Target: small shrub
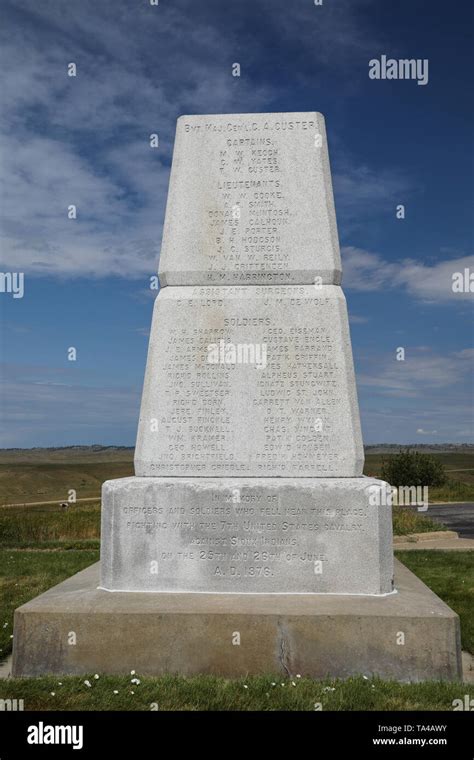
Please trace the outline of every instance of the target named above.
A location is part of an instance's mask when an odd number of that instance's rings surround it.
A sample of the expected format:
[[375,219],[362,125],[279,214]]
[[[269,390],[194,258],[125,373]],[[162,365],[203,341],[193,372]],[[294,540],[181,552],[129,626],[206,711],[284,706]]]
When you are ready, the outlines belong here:
[[433,456],[408,449],[405,449],[387,459],[382,460],[381,478],[393,486],[397,487],[404,486],[431,486],[436,487],[443,486],[447,481],[447,477],[442,463]]

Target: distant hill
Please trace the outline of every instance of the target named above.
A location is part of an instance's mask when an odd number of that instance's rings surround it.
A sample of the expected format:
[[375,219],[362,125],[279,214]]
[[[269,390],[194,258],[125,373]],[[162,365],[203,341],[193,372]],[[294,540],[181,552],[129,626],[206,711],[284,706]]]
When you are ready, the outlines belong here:
[[79,463],[94,463],[120,461],[128,462],[133,460],[134,447],[118,446],[106,446],[95,444],[90,446],[80,445],[76,446],[41,448],[42,447],[0,449],[0,463],[5,464],[23,463],[40,464],[48,463],[53,464],[74,462]]
[[419,443],[394,444],[380,443],[382,444],[367,445],[363,447],[367,453],[394,453],[402,449],[408,448],[422,451],[426,453],[469,453],[474,451],[474,443],[429,443],[425,444]]
[[[97,455],[102,453],[119,455],[124,454],[129,455],[134,452],[134,446],[124,446],[94,444],[90,445],[74,445],[59,447],[6,448],[0,448],[0,458],[6,455],[20,453],[42,458],[47,454],[55,458],[61,458],[71,453],[79,456],[83,454],[92,454]],[[474,443],[402,443],[377,443],[363,446],[366,452],[377,453],[393,453],[401,449],[410,448],[427,452],[431,451],[437,453],[448,452],[457,453],[455,452],[465,453],[474,451]]]

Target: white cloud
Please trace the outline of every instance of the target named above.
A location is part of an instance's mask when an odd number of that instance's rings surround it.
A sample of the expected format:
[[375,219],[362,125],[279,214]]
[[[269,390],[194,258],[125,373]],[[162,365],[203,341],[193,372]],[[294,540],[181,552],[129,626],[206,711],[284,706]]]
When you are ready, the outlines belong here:
[[453,274],[458,273],[463,273],[466,268],[474,272],[474,256],[466,256],[458,259],[438,262],[430,266],[410,260],[402,263],[398,278],[400,283],[406,287],[407,291],[416,297],[428,302],[436,302],[448,300],[472,299],[472,294],[469,290],[459,293],[453,291]]
[[378,255],[356,247],[346,246],[341,249],[343,272],[343,284],[346,288],[361,291],[371,291],[394,286],[392,284],[397,272],[397,265],[386,262]]
[[469,377],[472,370],[472,362],[471,349],[444,355],[437,354],[426,347],[414,347],[406,349],[404,361],[397,361],[395,354],[378,357],[370,362],[370,374],[362,373],[357,376],[358,385],[369,388],[386,396],[411,398],[424,397],[441,389],[460,387]]
[[[134,143],[122,147],[122,172],[129,172],[132,162],[136,170],[128,187],[120,180],[118,167],[113,166],[107,174],[100,172],[65,143],[44,137],[35,137],[27,141],[9,134],[3,138],[2,173],[9,183],[2,210],[2,258],[4,268],[35,274],[105,276],[112,274],[137,277],[155,270],[160,232],[158,217],[168,171],[146,145],[141,152]],[[71,204],[77,207],[77,219],[68,219],[67,210]],[[134,191],[141,196],[138,207],[134,198]],[[114,157],[112,152],[106,158],[113,165]]]
[[452,288],[454,272],[463,272],[466,267],[474,271],[474,256],[466,256],[461,258],[438,262],[431,265],[413,261],[412,259],[405,259],[395,263],[386,261],[380,255],[355,247],[347,246],[342,248],[342,255],[344,286],[348,289],[359,291],[378,291],[399,288],[403,289],[416,298],[425,302],[461,301],[472,297],[472,293],[467,292],[457,293]]
[[[158,20],[155,8],[120,2],[97,4],[87,0],[65,7],[51,0],[38,5],[25,0],[17,0],[16,15],[24,13],[23,23],[4,28],[1,63],[4,82],[0,142],[4,194],[0,223],[3,268],[33,274],[104,277],[110,274],[136,278],[156,270],[176,116],[187,111],[233,111],[239,97],[245,96],[250,110],[270,97],[268,88],[233,81],[229,67],[213,65],[214,60],[228,58],[228,46],[217,28],[193,22],[193,15],[162,8]],[[159,132],[160,146],[157,151],[149,147],[149,134]],[[73,61],[77,64],[77,77],[67,77],[67,63]],[[77,205],[78,220],[67,219],[67,206]],[[186,38],[188,45],[176,44],[176,38]],[[154,68],[158,59],[166,74]]]
[[[244,4],[241,13],[218,4],[189,13],[171,5],[151,6],[119,0],[98,2],[91,0],[65,4],[54,0],[15,0],[15,13],[5,15],[0,64],[3,76],[0,120],[4,197],[0,242],[4,267],[33,274],[104,277],[111,273],[133,278],[155,271],[165,204],[175,120],[179,114],[266,110],[288,85],[260,76],[263,36],[244,19],[255,12],[252,3]],[[305,82],[312,62],[342,73],[350,56],[368,54],[375,42],[349,0],[322,8],[298,5],[290,12],[265,0],[260,11],[269,25],[284,31],[284,42],[306,59],[300,75]],[[346,162],[335,176],[340,208],[347,217],[357,218],[357,201],[367,204],[398,192],[400,180]],[[240,57],[244,75],[237,81],[230,73],[231,62]],[[160,149],[155,152],[148,147],[149,133],[160,133]],[[65,208],[72,203],[78,206],[78,221],[67,221]],[[72,61],[77,64],[77,77],[67,77],[67,64]],[[313,43],[316,29],[319,44]]]
[[343,158],[334,162],[336,168],[333,174],[333,184],[338,218],[348,230],[353,230],[366,224],[367,219],[386,212],[391,209],[394,216],[396,205],[403,202],[415,192],[415,185],[398,170],[383,168],[376,171],[367,166],[356,164],[353,159],[347,157],[342,148]]

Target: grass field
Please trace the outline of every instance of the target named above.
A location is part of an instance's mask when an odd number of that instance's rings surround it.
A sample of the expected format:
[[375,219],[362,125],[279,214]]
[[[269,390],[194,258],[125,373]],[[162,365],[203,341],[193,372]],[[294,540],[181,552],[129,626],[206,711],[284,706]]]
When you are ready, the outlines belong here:
[[[69,491],[74,488],[77,499],[93,497],[99,498],[103,480],[133,475],[133,449],[70,449],[0,450],[0,505],[55,500],[67,500]],[[447,500],[460,501],[474,499],[474,451],[440,453],[432,454],[443,462],[450,479],[448,485],[437,489],[430,489],[430,499],[437,501]],[[365,474],[379,476],[383,457],[388,455],[373,453],[366,453]]]
[[296,677],[282,680],[281,676],[248,677],[232,680],[209,676],[185,677],[143,677],[138,674],[139,685],[130,681],[138,675],[120,676],[106,676],[92,674],[82,677],[43,677],[32,679],[16,679],[0,682],[0,699],[24,699],[24,710],[109,710],[132,711],[136,710],[183,711],[289,711],[335,711],[352,710],[356,711],[453,710],[453,700],[465,697],[466,686],[460,683],[446,683],[430,682],[419,684],[404,684],[376,679],[352,678],[343,681],[332,679],[318,681]]
[[420,514],[415,509],[408,507],[393,507],[392,512],[393,534],[396,536],[406,535],[414,533],[424,533],[428,532],[441,531],[446,529],[443,523],[433,520],[425,514]]
[[102,484],[105,480],[133,475],[133,462],[98,462],[70,463],[0,464],[0,504],[15,504],[27,502],[40,502],[52,500],[67,500],[70,489],[75,489],[77,499],[94,497],[100,498]]
[[[469,451],[465,452],[451,452],[429,453],[441,462],[447,471],[452,471],[451,477],[456,480],[460,480],[474,485],[474,451]],[[389,458],[390,454],[371,453],[370,450],[366,452],[365,461],[365,474],[379,475],[383,458]]]
[[36,550],[21,550],[9,548],[0,548],[0,660],[11,652],[13,627],[13,613],[17,607],[98,560],[99,553],[97,549],[46,550],[39,545]]
[[463,649],[474,655],[474,551],[456,551],[417,550],[413,551],[396,551],[396,557],[413,572],[460,616],[462,645]]
[[100,501],[90,504],[77,504],[69,507],[67,511],[63,511],[56,506],[52,505],[45,507],[17,507],[0,510],[0,546],[8,546],[20,548],[36,547],[40,544],[44,547],[45,541],[51,546],[65,548],[73,541],[81,540],[94,541],[94,546],[98,545],[100,534]]
[[[469,501],[474,500],[474,452],[470,452],[457,452],[435,453],[430,454],[442,463],[448,476],[448,483],[441,487],[429,488],[429,502],[456,501]],[[382,454],[366,452],[364,471],[365,475],[380,476],[383,458],[389,458],[390,454]]]

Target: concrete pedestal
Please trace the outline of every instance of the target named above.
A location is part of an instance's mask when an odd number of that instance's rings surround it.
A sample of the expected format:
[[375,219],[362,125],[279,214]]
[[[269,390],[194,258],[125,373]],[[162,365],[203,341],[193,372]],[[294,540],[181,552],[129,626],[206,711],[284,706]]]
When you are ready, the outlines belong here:
[[[203,673],[234,677],[250,674],[276,673],[283,677],[297,674],[317,678],[328,676],[343,678],[359,674],[403,681],[444,680],[462,680],[459,617],[404,566],[396,562],[395,580],[397,593],[382,597],[300,594],[229,594],[108,592],[99,589],[99,564],[93,565],[19,608],[15,611],[13,676],[34,676],[49,674],[129,673],[133,668],[140,674],[158,675],[166,673],[188,675]],[[75,646],[69,643],[72,630],[76,635]]]

